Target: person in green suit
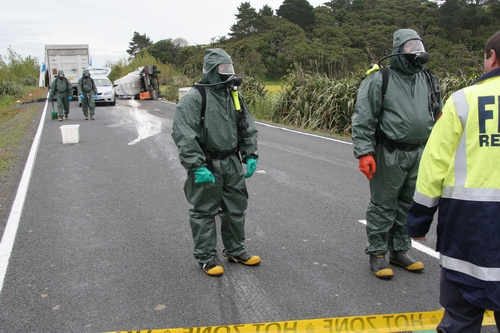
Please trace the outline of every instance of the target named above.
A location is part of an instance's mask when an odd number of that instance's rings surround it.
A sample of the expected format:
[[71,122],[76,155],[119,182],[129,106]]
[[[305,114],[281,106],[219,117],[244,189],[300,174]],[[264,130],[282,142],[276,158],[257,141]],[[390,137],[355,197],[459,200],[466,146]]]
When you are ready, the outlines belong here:
[[70,108],[69,101],[71,101],[73,97],[73,92],[72,85],[68,79],[66,78],[63,70],[58,70],[58,74],[56,78],[52,81],[49,94],[49,100],[53,100],[54,96],[56,96],[57,102],[57,109],[59,122],[63,120],[63,116],[67,121]]
[[[389,251],[389,263],[403,267],[410,272],[418,272],[424,269],[423,263],[415,260],[406,252],[413,246],[406,230],[407,215],[415,190],[418,168],[422,152],[443,104],[439,89],[434,89],[438,84],[435,77],[424,69],[424,64],[430,60],[430,55],[426,52],[421,37],[413,29],[399,29],[394,33],[392,53],[384,58],[390,58],[388,78],[385,95],[383,94],[384,70],[373,73],[363,80],[359,88],[352,120],[352,136],[354,147],[354,155],[359,161],[359,168],[365,175],[369,181],[371,197],[366,214],[368,242],[365,251],[369,258],[370,267],[376,277],[383,279],[393,278],[393,271],[387,264],[385,256]],[[429,103],[429,92],[433,94],[435,103]]]
[[85,120],[89,120],[89,113],[92,120],[96,119],[95,118],[95,101],[98,97],[98,91],[94,81],[91,77],[88,69],[85,69],[82,76],[78,82],[78,93],[82,103],[82,110],[85,116]]
[[[253,266],[257,265],[261,262],[258,256],[248,254],[245,244],[245,213],[248,203],[248,196],[245,179],[251,177],[256,169],[258,160],[257,141],[258,132],[253,119],[242,97],[236,89],[242,82],[241,78],[235,76],[232,59],[223,49],[207,49],[204,59],[203,74],[199,82],[184,95],[178,103],[175,110],[172,137],[178,148],[180,161],[188,175],[184,185],[184,192],[189,203],[193,205],[190,211],[190,223],[194,244],[194,256],[205,273],[211,276],[221,276],[225,270],[217,261],[216,245],[217,241],[216,222],[215,217],[219,214],[221,222],[221,236],[224,247],[223,254],[230,262]],[[242,163],[247,165],[245,174]]]

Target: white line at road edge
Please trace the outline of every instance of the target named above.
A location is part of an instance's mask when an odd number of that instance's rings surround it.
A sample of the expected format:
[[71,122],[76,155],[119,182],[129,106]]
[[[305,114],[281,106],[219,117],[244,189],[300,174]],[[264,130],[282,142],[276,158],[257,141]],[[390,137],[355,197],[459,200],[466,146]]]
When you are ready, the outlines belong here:
[[257,124],[273,128],[291,132],[308,136],[310,136],[336,142],[345,144],[352,145],[352,142],[344,141],[337,139],[327,137],[315,134],[303,132],[286,128],[284,127],[272,125],[266,123],[258,122],[256,121]]
[[[426,246],[425,246],[420,243],[413,240],[412,241],[412,246],[416,249],[438,259],[439,259],[439,253]],[[359,222],[365,225],[366,225],[366,220],[359,220]]]
[[34,163],[37,153],[43,128],[48,103],[46,99],[45,106],[41,118],[37,132],[34,139],[22,176],[18,189],[4,232],[0,245],[0,294],[2,290],[7,269],[14,243],[19,223],[31,176]]

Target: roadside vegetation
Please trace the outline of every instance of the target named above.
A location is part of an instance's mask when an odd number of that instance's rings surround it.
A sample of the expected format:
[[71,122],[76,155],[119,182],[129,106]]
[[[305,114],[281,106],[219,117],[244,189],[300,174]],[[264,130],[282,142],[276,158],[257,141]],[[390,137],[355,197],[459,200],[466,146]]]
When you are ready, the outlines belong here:
[[[134,33],[127,52],[131,57],[115,62],[107,62],[104,66],[113,68],[109,79],[115,80],[142,66],[155,65],[160,72],[159,83],[163,98],[177,103],[179,88],[192,86],[200,77],[206,48],[221,47],[232,56],[237,73],[243,77],[244,83],[240,89],[255,118],[298,128],[350,138],[352,115],[359,85],[370,65],[392,52],[392,33],[399,28],[412,28],[422,36],[431,60],[427,67],[439,77],[444,101],[454,91],[469,85],[481,74],[485,41],[500,28],[500,2],[496,0],[471,1],[467,0],[432,1],[428,0],[373,0],[359,1],[333,0],[315,8],[306,0],[285,0],[277,10],[266,5],[259,9],[253,8],[249,2],[243,2],[237,7],[238,13],[227,37],[214,38],[209,45],[190,45],[181,38],[167,38],[153,43],[146,34]],[[18,106],[22,102],[46,97],[47,89],[38,89],[39,60],[30,56],[23,57],[10,48],[5,55],[0,57],[0,177],[7,170],[15,157],[21,139],[36,110],[35,105]]]
[[47,90],[37,88],[38,82],[39,65],[37,59],[30,57],[24,58],[9,48],[6,57],[0,59],[0,178],[6,174],[18,156],[19,147],[25,136],[27,127],[31,125],[33,119],[36,115],[38,108],[36,105],[27,105],[23,107],[18,107],[22,103],[40,98],[44,98],[47,94]]
[[[161,80],[164,84],[161,88],[163,97],[171,101],[178,101],[178,88],[191,86],[200,78],[205,48],[224,48],[233,59],[237,73],[243,77],[244,83],[241,89],[256,118],[309,130],[316,130],[335,135],[350,136],[350,120],[356,99],[358,86],[370,66],[392,51],[392,35],[397,28],[412,28],[420,34],[432,59],[426,66],[440,78],[444,101],[454,91],[470,84],[481,74],[485,41],[500,28],[500,2],[496,0],[446,0],[442,1],[420,0],[332,0],[314,8],[307,0],[286,0],[276,9],[265,5],[261,8],[253,8],[249,2],[242,2],[237,8],[235,23],[230,27],[228,36],[214,38],[209,45],[190,45],[181,38],[167,38],[154,42],[145,34],[134,32],[127,53],[131,56],[128,60],[107,64],[108,67],[123,66],[131,62],[138,67],[137,60],[154,60],[157,66],[168,65],[168,76]],[[123,74],[117,70],[116,75]]]

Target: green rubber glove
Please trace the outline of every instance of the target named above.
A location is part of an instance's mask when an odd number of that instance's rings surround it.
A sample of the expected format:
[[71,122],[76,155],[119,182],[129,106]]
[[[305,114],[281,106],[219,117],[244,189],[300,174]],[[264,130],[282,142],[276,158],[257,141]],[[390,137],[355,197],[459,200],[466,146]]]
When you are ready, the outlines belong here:
[[257,159],[249,157],[249,158],[246,159],[247,169],[247,173],[245,174],[245,178],[250,178],[253,174],[257,167]]
[[211,171],[207,169],[207,168],[203,166],[194,171],[195,177],[195,183],[206,183],[210,182],[211,183],[215,183],[215,178]]

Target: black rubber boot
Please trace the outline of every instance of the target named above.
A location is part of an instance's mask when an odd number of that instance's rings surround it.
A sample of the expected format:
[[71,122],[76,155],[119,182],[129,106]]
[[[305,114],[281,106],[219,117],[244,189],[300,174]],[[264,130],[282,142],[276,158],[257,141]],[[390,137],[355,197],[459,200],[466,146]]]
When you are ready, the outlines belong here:
[[230,256],[227,258],[229,262],[234,263],[241,263],[248,266],[254,266],[259,265],[261,261],[259,256],[252,256],[248,254],[246,252],[238,256]]
[[389,279],[393,277],[393,272],[391,268],[389,268],[384,255],[370,255],[370,267],[373,272],[377,278],[384,279]]
[[389,255],[389,259],[391,264],[400,266],[411,272],[419,272],[423,270],[424,266],[422,262],[417,261],[412,258],[404,251],[394,252],[396,251],[391,251]]
[[199,263],[201,268],[203,269],[205,273],[211,276],[218,277],[222,275],[223,275],[224,271],[223,267],[217,264],[217,262],[214,258],[213,260],[207,263]]

